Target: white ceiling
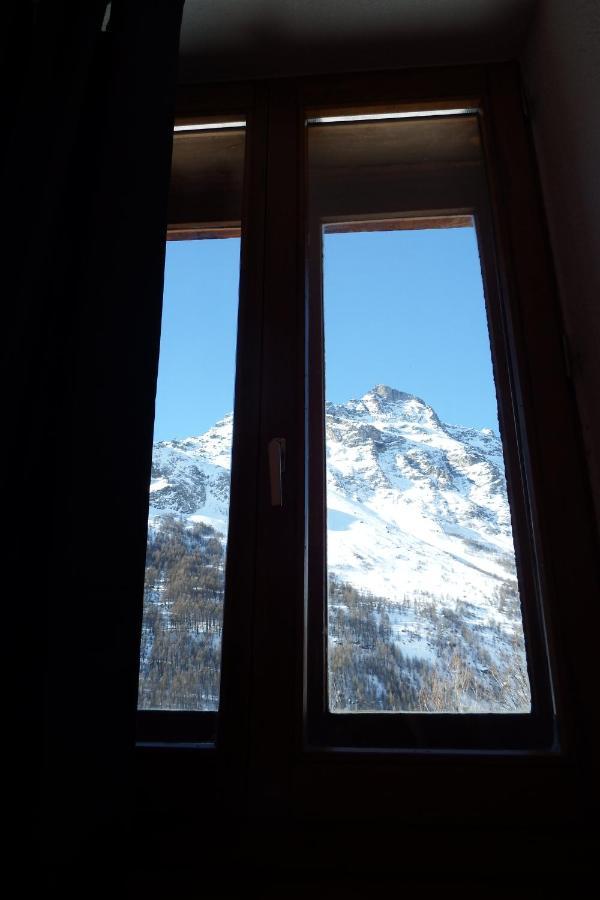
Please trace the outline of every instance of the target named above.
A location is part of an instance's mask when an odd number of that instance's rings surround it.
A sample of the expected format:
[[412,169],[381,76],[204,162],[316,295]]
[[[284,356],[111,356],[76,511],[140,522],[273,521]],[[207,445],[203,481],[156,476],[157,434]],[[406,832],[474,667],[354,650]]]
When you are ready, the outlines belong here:
[[185,0],[180,53],[180,81],[228,80],[298,74],[381,69],[514,58],[519,52],[537,0]]

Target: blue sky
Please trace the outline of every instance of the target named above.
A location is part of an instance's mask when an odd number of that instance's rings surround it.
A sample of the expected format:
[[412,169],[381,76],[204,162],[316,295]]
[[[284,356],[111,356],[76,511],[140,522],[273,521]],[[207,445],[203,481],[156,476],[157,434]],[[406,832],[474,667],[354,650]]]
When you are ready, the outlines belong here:
[[240,239],[229,239],[167,242],[160,355],[154,434],[154,441],[200,434],[233,409],[233,403],[239,276]]
[[[327,398],[338,403],[361,395],[380,382],[422,397],[445,422],[497,429],[497,415],[476,239],[473,228],[325,235],[324,276]],[[201,433],[233,408],[233,399],[240,240],[168,241],[155,427],[155,441]]]
[[444,422],[498,429],[497,410],[478,250],[474,228],[454,228],[325,235],[324,248],[324,278],[327,399],[337,402],[361,396],[375,384],[384,384],[421,397],[434,408]]

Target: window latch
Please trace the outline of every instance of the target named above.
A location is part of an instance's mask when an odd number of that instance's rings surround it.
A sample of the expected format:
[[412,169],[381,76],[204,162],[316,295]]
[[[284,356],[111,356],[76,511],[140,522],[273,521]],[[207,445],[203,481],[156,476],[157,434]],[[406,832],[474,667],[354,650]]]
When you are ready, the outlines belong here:
[[286,442],[285,438],[274,438],[269,441],[268,448],[268,452],[270,483],[271,505],[274,507],[283,507],[283,474],[285,470],[285,460]]

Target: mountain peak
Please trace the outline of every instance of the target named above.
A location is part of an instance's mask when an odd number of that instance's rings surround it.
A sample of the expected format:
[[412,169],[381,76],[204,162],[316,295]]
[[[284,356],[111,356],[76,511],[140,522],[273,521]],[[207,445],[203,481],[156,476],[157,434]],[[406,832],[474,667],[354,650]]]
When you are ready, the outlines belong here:
[[361,399],[360,403],[370,414],[379,417],[398,419],[422,424],[428,426],[441,427],[440,421],[434,410],[423,400],[415,395],[400,391],[387,385],[379,384],[366,393]]
[[423,402],[413,395],[403,392],[384,384],[379,384],[374,386],[371,390],[366,393],[362,399],[364,400],[372,398],[390,402],[397,402],[411,400],[417,400]]

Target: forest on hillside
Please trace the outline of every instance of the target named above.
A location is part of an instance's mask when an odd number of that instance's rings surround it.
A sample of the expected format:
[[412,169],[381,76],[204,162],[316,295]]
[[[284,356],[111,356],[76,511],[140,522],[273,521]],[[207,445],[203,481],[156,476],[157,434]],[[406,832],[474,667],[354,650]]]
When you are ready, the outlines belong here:
[[218,708],[224,588],[224,546],[221,536],[209,526],[202,524],[186,525],[172,516],[161,517],[160,527],[150,527],[147,544],[143,618],[138,697],[138,708],[145,709],[214,710]]
[[[422,591],[397,603],[362,592],[330,575],[328,613],[329,706],[332,712],[387,711],[451,712],[525,712],[529,710],[529,687],[516,586],[508,581],[499,586],[493,602],[504,618],[481,623],[468,603],[448,597],[442,601]],[[218,708],[223,609],[225,552],[221,535],[206,524],[189,524],[168,515],[151,524],[148,537],[138,704],[140,709],[213,710]],[[426,645],[426,652],[411,652],[410,639],[414,637],[415,624]]]

